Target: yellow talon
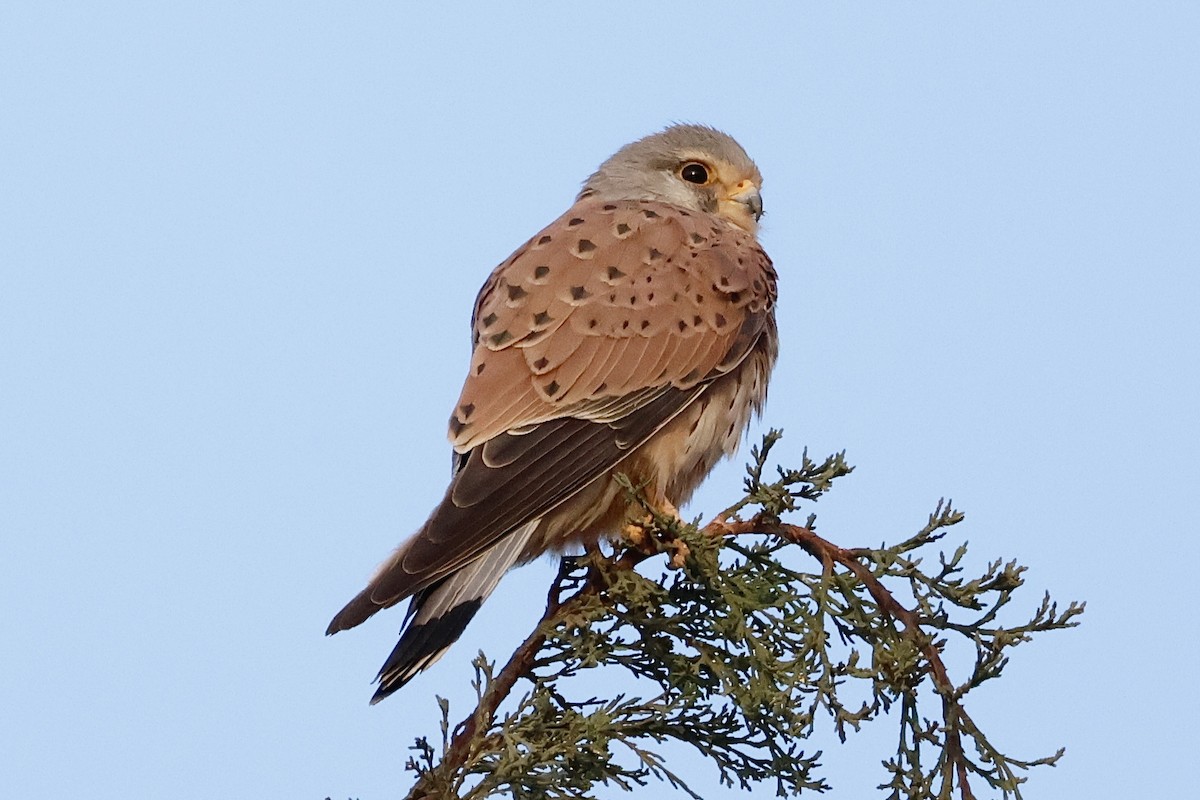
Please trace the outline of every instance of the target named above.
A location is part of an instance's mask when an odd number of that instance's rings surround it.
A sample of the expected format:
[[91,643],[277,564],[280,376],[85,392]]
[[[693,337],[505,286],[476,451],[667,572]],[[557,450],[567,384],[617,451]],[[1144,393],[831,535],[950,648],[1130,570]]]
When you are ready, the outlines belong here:
[[690,549],[686,543],[679,539],[674,539],[668,543],[668,547],[673,551],[669,563],[669,568],[676,570],[683,568],[687,558],[690,554]]
[[635,549],[644,550],[648,539],[647,532],[647,525],[630,522],[623,526],[622,532],[624,536]]
[[655,527],[656,518],[667,517],[680,520],[678,509],[669,501],[662,497],[655,505],[655,513],[648,513],[638,521],[627,522],[622,529],[625,538],[633,548],[648,556],[663,552],[670,552],[669,569],[681,569],[690,553],[686,543],[667,534],[657,541],[651,534]]

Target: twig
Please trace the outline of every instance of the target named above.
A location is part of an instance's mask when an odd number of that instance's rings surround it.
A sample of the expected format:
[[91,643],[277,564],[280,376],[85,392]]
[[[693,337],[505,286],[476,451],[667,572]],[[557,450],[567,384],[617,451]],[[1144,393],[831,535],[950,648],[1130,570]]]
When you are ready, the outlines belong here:
[[748,521],[728,522],[719,517],[700,531],[711,536],[730,536],[748,534],[768,534],[781,536],[797,544],[824,565],[827,571],[832,563],[840,564],[852,573],[867,590],[879,608],[903,625],[905,634],[913,639],[925,657],[936,689],[941,698],[945,728],[945,771],[956,770],[962,800],[975,800],[968,781],[968,769],[962,745],[960,719],[966,712],[957,704],[957,694],[936,644],[921,628],[917,614],[900,604],[857,556],[860,551],[841,548],[807,528],[782,522],[760,515]]
[[[480,741],[478,734],[491,726],[500,705],[508,696],[519,679],[530,671],[553,623],[560,615],[569,613],[585,598],[599,593],[605,585],[602,575],[597,570],[590,570],[588,577],[579,590],[564,601],[562,596],[568,571],[561,568],[548,592],[545,610],[533,632],[518,646],[502,669],[486,683],[486,687],[474,711],[457,725],[449,746],[437,767],[423,774],[407,796],[406,800],[441,800],[436,784],[460,771],[468,762]],[[630,569],[649,556],[645,553],[630,549],[613,563],[616,569]]]

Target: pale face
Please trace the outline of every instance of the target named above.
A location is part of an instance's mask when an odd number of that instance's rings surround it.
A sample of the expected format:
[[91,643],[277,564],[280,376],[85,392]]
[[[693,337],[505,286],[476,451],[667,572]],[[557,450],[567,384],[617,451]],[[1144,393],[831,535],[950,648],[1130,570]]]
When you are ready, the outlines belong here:
[[757,231],[757,222],[762,213],[761,174],[739,145],[725,134],[700,126],[675,126],[626,146],[607,161],[587,181],[579,198],[657,200],[700,212],[716,214],[752,234]]

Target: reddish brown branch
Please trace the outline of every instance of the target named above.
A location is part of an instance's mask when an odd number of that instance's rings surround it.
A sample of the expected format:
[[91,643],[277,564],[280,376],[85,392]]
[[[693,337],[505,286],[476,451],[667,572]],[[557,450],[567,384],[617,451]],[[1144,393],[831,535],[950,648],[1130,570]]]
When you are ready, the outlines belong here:
[[[905,634],[915,642],[925,658],[936,689],[942,701],[945,739],[945,776],[948,781],[952,771],[957,777],[962,800],[974,800],[968,781],[968,765],[963,753],[959,720],[963,713],[957,704],[957,695],[936,643],[921,627],[918,615],[898,602],[861,560],[865,551],[841,548],[806,528],[759,516],[750,520],[729,522],[720,516],[700,530],[712,538],[762,533],[778,536],[796,544],[822,563],[824,575],[832,573],[835,564],[844,567],[865,587],[878,607],[891,618],[900,622]],[[545,611],[533,633],[517,648],[503,668],[489,681],[475,710],[458,724],[441,763],[421,777],[408,795],[407,800],[442,799],[446,788],[482,743],[480,732],[491,728],[497,710],[521,677],[529,672],[545,640],[549,623],[585,598],[603,591],[605,580],[598,570],[593,570],[580,588],[566,600],[562,599],[564,573],[550,587]],[[630,569],[653,554],[653,545],[639,549],[629,548],[612,564],[616,569]]]
[[[501,703],[506,699],[519,679],[530,671],[537,655],[545,641],[548,624],[566,609],[570,609],[584,598],[598,593],[603,587],[603,579],[594,569],[582,586],[566,600],[562,599],[564,573],[560,573],[550,587],[545,610],[533,632],[519,645],[503,668],[488,681],[476,709],[456,726],[449,746],[440,763],[417,781],[405,800],[443,800],[445,786],[468,762],[474,751],[481,743],[479,732],[489,728]],[[631,549],[614,564],[618,568],[631,568],[647,556]]]

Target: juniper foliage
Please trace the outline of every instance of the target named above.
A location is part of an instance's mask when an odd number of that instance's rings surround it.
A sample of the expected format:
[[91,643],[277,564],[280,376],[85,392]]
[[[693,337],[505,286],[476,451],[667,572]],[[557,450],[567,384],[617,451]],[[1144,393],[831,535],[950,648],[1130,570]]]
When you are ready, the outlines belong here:
[[[883,761],[881,795],[892,800],[975,797],[973,789],[986,784],[996,796],[1020,799],[1027,769],[1056,763],[1064,751],[1036,759],[1011,758],[992,743],[968,715],[963,701],[974,688],[1002,674],[1012,648],[1041,632],[1074,627],[1085,606],[1074,601],[1062,610],[1046,595],[1026,623],[1002,626],[997,617],[1023,583],[1024,566],[997,560],[973,578],[964,574],[965,543],[927,568],[924,560],[964,514],[940,501],[922,529],[898,544],[846,550],[816,535],[812,513],[802,527],[783,521],[851,471],[840,452],[816,463],[805,455],[798,469],[776,469],[775,480],[764,479],[770,452],[781,433],[772,430],[752,452],[743,498],[704,527],[660,516],[652,507],[651,546],[563,559],[540,624],[500,672],[481,655],[475,662],[478,706],[452,733],[448,703],[439,697],[443,723],[440,749],[419,738],[407,766],[418,776],[409,798],[586,798],[598,784],[630,790],[662,781],[694,799],[702,796],[667,764],[662,745],[677,743],[693,748],[712,762],[723,786],[750,791],[763,783],[781,797],[830,788],[820,774],[820,752],[806,749],[827,725],[838,738],[888,714],[899,728],[895,753]],[[951,639],[965,642],[975,653],[970,674],[956,684],[943,661]],[[651,579],[633,568],[657,549],[670,552],[678,568]],[[595,696],[596,673],[619,690]],[[794,565],[800,554],[817,569],[806,571]]]

